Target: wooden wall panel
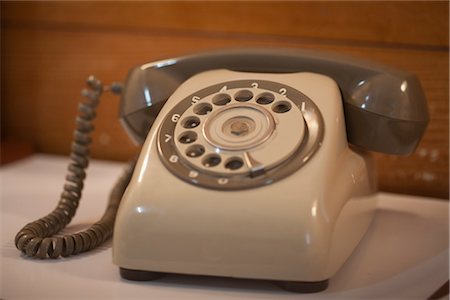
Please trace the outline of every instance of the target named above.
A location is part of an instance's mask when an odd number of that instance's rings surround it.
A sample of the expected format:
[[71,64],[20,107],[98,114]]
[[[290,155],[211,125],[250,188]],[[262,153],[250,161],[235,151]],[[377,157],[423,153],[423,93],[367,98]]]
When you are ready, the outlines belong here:
[[[307,28],[298,29],[305,23],[296,20],[299,3],[285,3],[272,9],[281,11],[289,21],[272,22],[271,30],[265,27],[266,18],[249,17],[257,26],[252,27],[242,21],[242,12],[256,11],[265,16],[274,13],[271,8],[255,3],[236,4],[239,14],[230,14],[230,5],[219,3],[211,8],[200,6],[197,2],[177,3],[102,4],[98,3],[2,3],[2,124],[6,138],[30,142],[40,152],[68,154],[79,90],[88,74],[94,74],[107,83],[124,79],[129,68],[145,62],[213,48],[247,46],[306,48],[337,52],[386,64],[415,73],[419,76],[428,99],[431,120],[424,139],[414,155],[407,157],[376,155],[380,174],[379,179],[382,190],[448,198],[448,16],[442,16],[442,2],[434,5],[412,4],[400,11],[398,2],[377,11],[379,19],[386,10],[391,18],[389,25],[379,23],[378,18],[368,12],[365,4],[352,4],[347,13],[335,18],[337,31],[328,22],[323,25],[309,21]],[[106,94],[99,109],[92,156],[107,159],[127,159],[138,150],[128,139],[117,121],[118,98]],[[326,3],[303,5],[302,14],[321,19],[321,10],[327,12]],[[400,38],[399,28],[406,28],[404,24],[397,24],[395,20],[421,20],[421,25],[409,22],[408,33]],[[228,20],[207,17],[219,10],[227,12]],[[132,19],[133,13],[142,17],[143,11],[153,16],[152,20]],[[417,6],[430,13],[434,20],[427,23]],[[191,22],[183,18],[177,19],[181,14],[191,15],[189,20],[204,17],[201,22]],[[351,20],[353,15],[360,15],[369,14],[364,27],[363,19]],[[410,33],[417,29],[418,38],[414,39]],[[436,33],[427,38],[426,29]],[[98,17],[103,6],[105,18]],[[361,28],[352,30],[356,21]],[[333,3],[336,12],[343,9]],[[122,10],[124,19],[119,17]]]
[[38,23],[42,26],[75,27],[79,29],[109,30],[148,31],[170,34],[176,31],[201,34],[210,36],[217,34],[242,34],[251,39],[263,36],[292,37],[311,41],[326,40],[336,43],[361,42],[374,43],[389,43],[397,46],[414,45],[422,45],[428,47],[448,47],[448,23],[446,19],[448,12],[448,3],[444,2],[362,2],[358,3],[352,2],[274,1],[248,2],[194,1],[154,1],[135,3],[118,2],[114,3],[90,2],[21,3],[8,4],[5,19],[10,22],[34,24]]

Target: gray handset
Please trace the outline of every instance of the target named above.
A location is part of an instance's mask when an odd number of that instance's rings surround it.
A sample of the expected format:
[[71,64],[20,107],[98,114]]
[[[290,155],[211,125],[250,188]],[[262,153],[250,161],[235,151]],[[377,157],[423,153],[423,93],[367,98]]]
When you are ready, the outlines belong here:
[[199,72],[216,69],[227,69],[235,71],[274,73],[311,72],[326,75],[334,79],[339,86],[342,93],[348,141],[367,150],[393,154],[409,154],[413,152],[425,130],[429,119],[425,96],[419,81],[415,75],[364,61],[328,53],[289,49],[228,49],[163,60],[142,65],[130,70],[122,97],[120,112],[122,123],[135,142],[141,144],[147,135],[148,131],[164,103],[182,82]]

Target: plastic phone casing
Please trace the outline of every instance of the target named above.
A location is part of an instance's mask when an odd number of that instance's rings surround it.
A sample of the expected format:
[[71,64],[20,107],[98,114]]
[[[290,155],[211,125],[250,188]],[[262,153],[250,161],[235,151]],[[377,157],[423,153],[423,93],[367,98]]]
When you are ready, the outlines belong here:
[[[161,272],[294,281],[319,281],[332,277],[349,256],[365,233],[373,217],[376,185],[372,160],[368,154],[348,147],[341,94],[337,85],[330,77],[311,73],[273,74],[255,73],[244,73],[225,70],[216,70],[198,74],[189,79],[178,88],[163,107],[146,139],[131,181],[119,208],[114,231],[113,250],[113,262],[120,267],[135,270]],[[156,138],[159,127],[168,112],[178,101],[204,87],[225,81],[251,78],[281,82],[300,91],[313,100],[321,112],[324,122],[324,135],[321,147],[306,164],[292,175],[268,185],[237,191],[222,191],[204,188],[186,182],[173,175],[162,163],[158,154]]]

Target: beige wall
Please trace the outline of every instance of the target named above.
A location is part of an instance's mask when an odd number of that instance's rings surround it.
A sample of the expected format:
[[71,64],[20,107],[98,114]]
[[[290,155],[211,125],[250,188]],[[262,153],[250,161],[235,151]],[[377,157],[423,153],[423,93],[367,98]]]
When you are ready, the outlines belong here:
[[[425,137],[414,155],[407,157],[376,155],[381,190],[448,198],[449,179],[448,174],[448,66],[448,2],[178,2],[39,2],[35,3],[1,2],[2,24],[2,144],[12,141],[26,142],[39,152],[68,154],[79,91],[87,75],[94,74],[106,82],[123,80],[130,67],[150,61],[213,48],[245,46],[291,47],[332,51],[386,64],[417,74],[423,85],[428,101],[431,118]],[[97,121],[92,157],[125,160],[138,150],[129,141],[117,120],[118,99],[112,96],[104,96]]]

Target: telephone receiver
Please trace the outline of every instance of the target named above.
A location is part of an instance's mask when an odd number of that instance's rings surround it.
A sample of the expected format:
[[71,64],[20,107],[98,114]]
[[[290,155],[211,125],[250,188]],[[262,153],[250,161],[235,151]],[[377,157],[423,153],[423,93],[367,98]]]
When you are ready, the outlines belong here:
[[144,64],[130,70],[120,106],[120,116],[126,130],[136,143],[142,144],[152,124],[165,102],[182,83],[195,74],[214,69],[225,69],[242,72],[281,73],[311,72],[329,76],[336,81],[342,94],[348,142],[367,150],[391,154],[405,155],[413,152],[425,130],[428,122],[428,112],[425,97],[419,81],[415,75],[364,61],[328,53],[295,49],[228,49],[226,50],[204,53]]
[[104,216],[87,230],[69,235],[52,237],[69,223],[78,206],[87,165],[92,122],[100,96],[106,88],[95,77],[88,80],[89,89],[82,93],[88,100],[80,106],[68,174],[58,207],[48,215],[25,226],[16,236],[16,245],[25,255],[40,258],[65,257],[93,249],[114,234],[113,247],[113,262],[118,266],[122,277],[129,280],[154,280],[168,273],[190,274],[270,280],[293,292],[317,292],[326,289],[330,278],[338,271],[363,237],[373,217],[376,203],[376,179],[374,165],[369,151],[403,155],[413,153],[426,128],[428,120],[426,100],[418,79],[412,74],[333,54],[291,49],[226,49],[148,63],[131,69],[123,87],[114,84],[108,89],[121,94],[120,119],[129,135],[142,149],[138,159],[130,163],[114,187]]

